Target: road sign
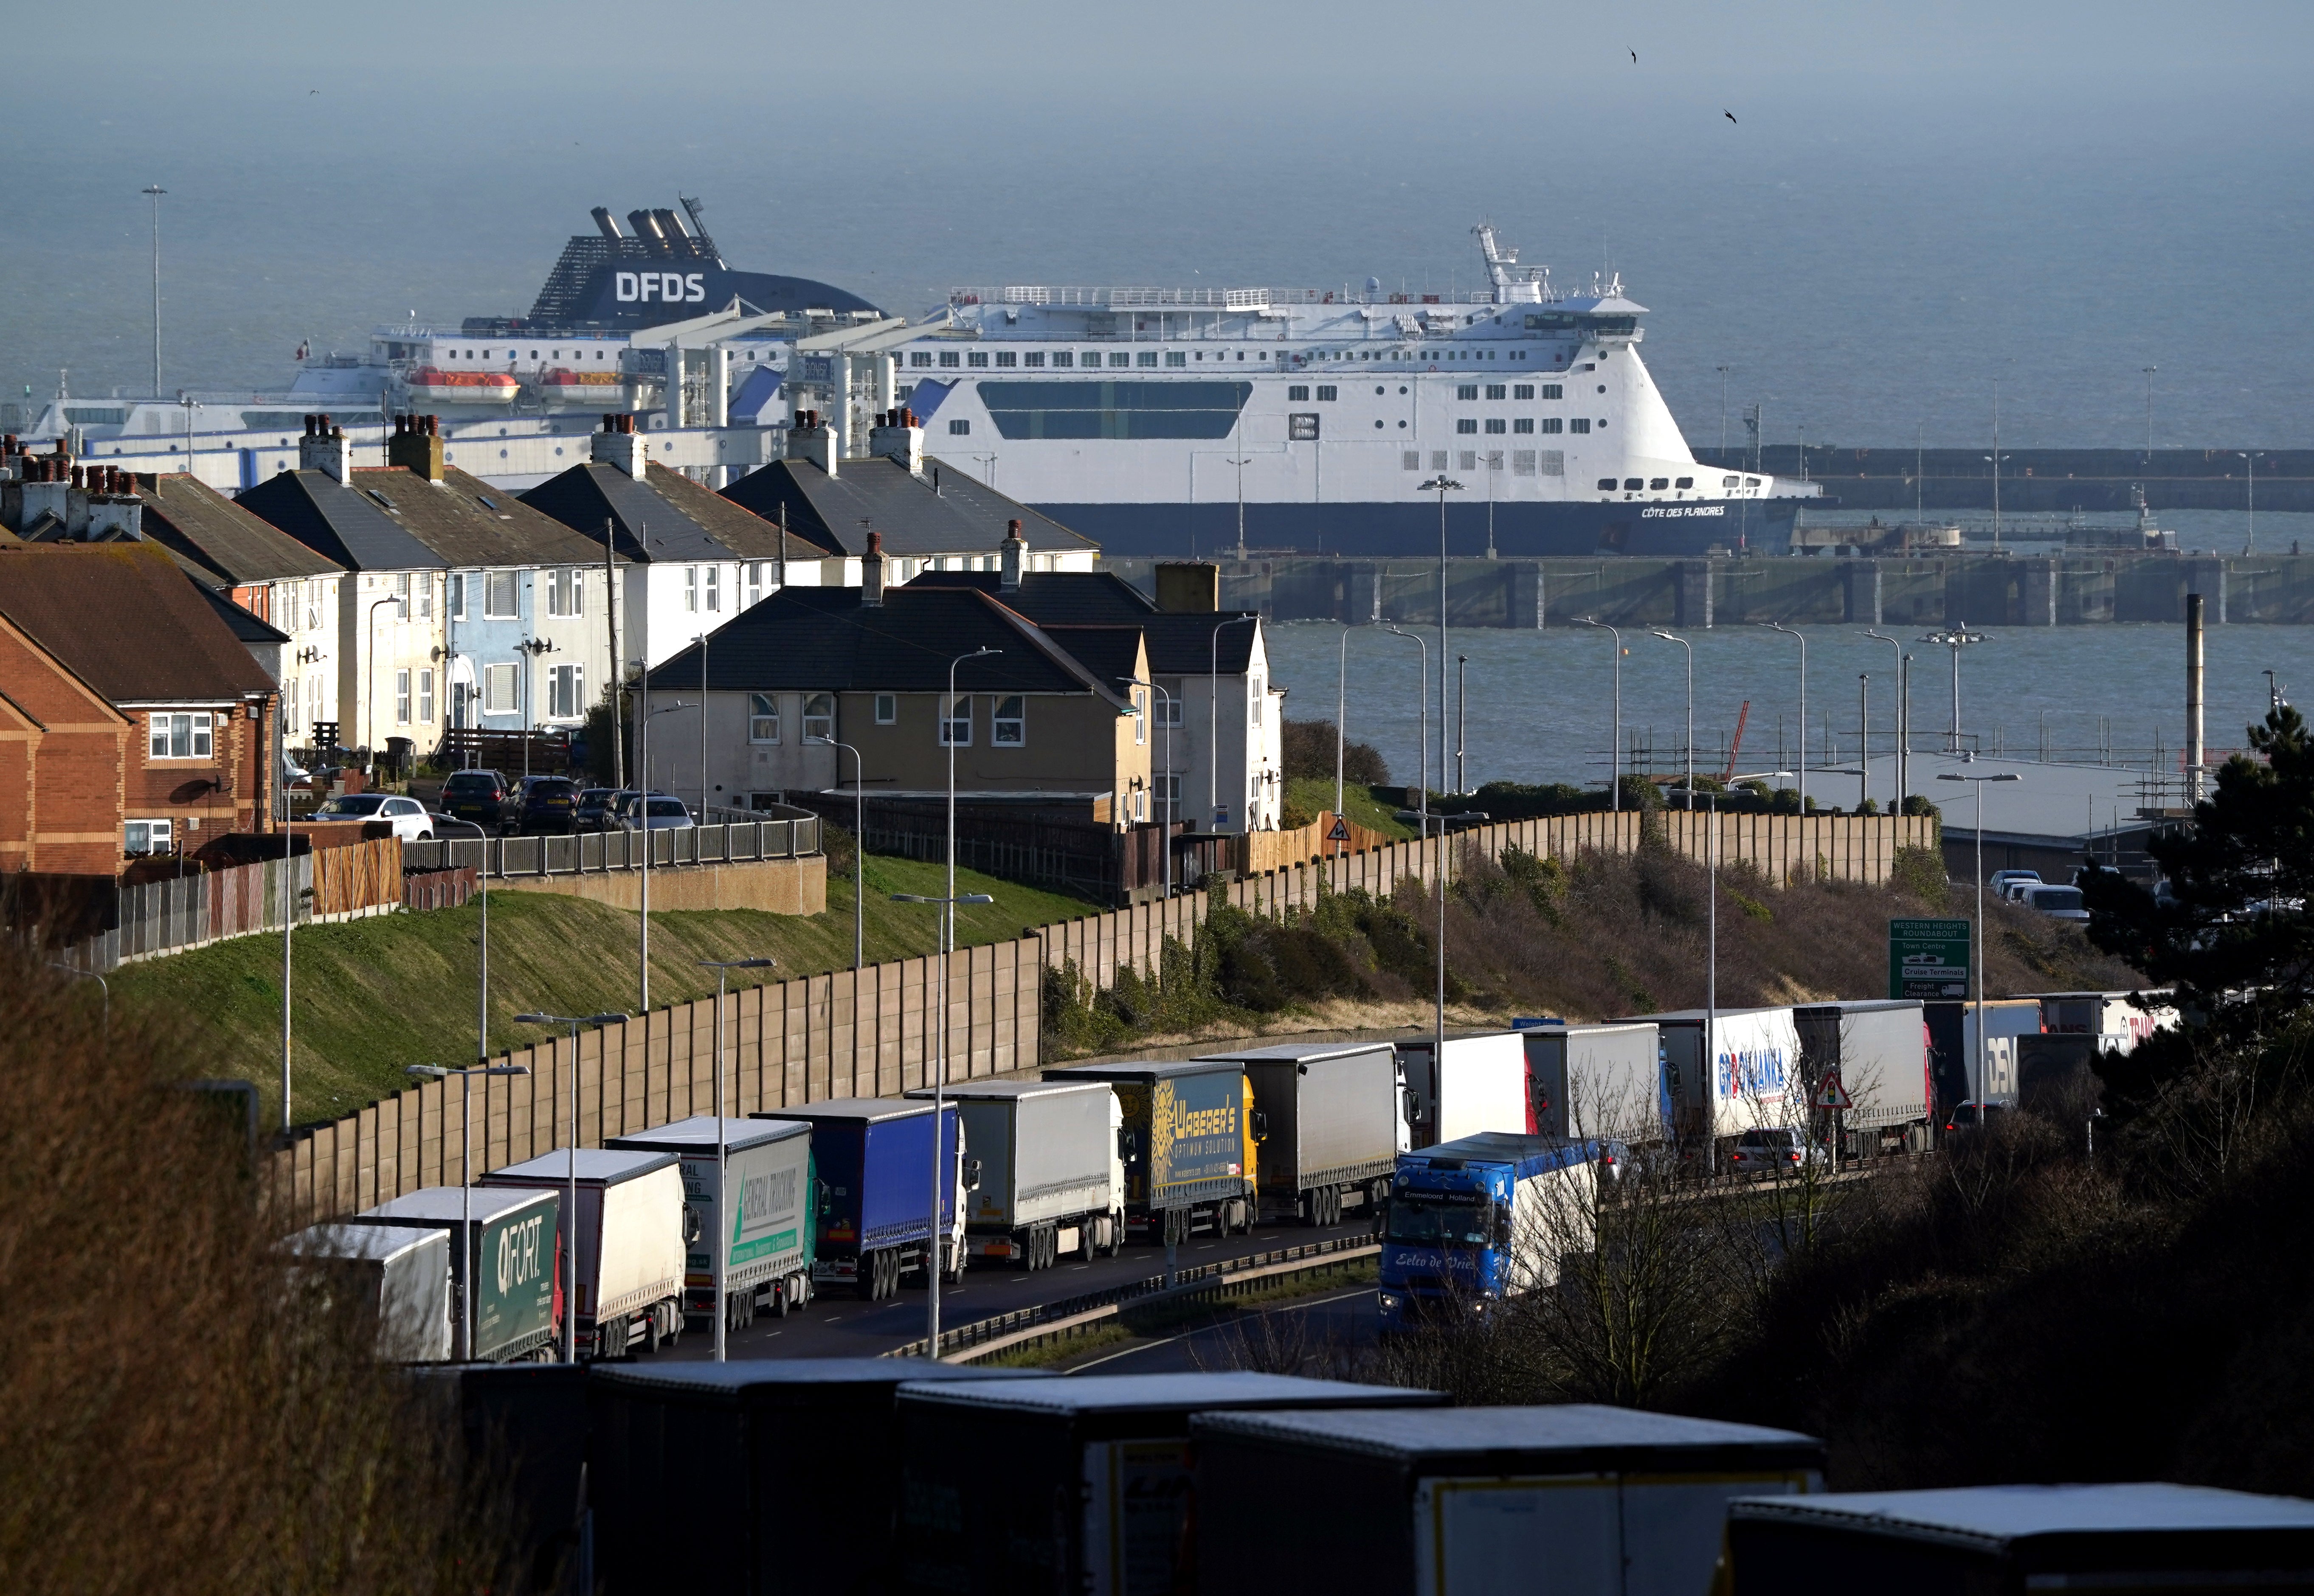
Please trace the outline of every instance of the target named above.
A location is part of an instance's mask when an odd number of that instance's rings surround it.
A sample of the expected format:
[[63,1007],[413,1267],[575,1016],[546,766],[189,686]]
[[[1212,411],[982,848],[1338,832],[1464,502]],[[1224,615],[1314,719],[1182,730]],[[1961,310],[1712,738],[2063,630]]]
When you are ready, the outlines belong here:
[[1352,839],[1346,819],[1338,816],[1327,835],[1328,840],[1341,842],[1347,842]]
[[1834,1070],[1826,1074],[1814,1099],[1815,1107],[1838,1110],[1845,1110],[1853,1107],[1852,1100],[1845,1091],[1838,1071]]
[[1968,997],[1971,966],[1971,922],[1964,919],[1891,919],[1889,922],[1889,998],[1895,1000],[1956,1000]]

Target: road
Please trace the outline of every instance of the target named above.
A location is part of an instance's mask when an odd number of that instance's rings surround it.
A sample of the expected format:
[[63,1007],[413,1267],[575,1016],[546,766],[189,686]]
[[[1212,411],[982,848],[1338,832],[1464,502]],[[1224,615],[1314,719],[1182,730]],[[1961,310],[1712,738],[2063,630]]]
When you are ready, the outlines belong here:
[[1135,1373],[1193,1371],[1249,1366],[1274,1372],[1327,1373],[1330,1354],[1373,1345],[1378,1328],[1375,1286],[1365,1285],[1323,1293],[1311,1300],[1283,1302],[1153,1339],[1102,1350],[1081,1360],[1064,1360],[1055,1365],[1067,1372]]
[[[894,1298],[871,1305],[838,1288],[784,1320],[764,1317],[729,1337],[729,1355],[733,1358],[863,1356],[881,1354],[924,1335],[927,1306],[922,1292],[905,1288]],[[967,1267],[961,1284],[941,1292],[941,1323],[947,1327],[1160,1274],[1166,1266],[1162,1247],[1127,1245],[1117,1258],[1100,1257],[1087,1265],[1070,1261],[1035,1274],[976,1259]],[[1331,1238],[1370,1234],[1369,1226],[1356,1221],[1320,1230],[1286,1223],[1259,1226],[1250,1236],[1197,1237],[1178,1250],[1179,1265],[1201,1265]],[[711,1358],[712,1334],[687,1330],[675,1349],[658,1355],[667,1360]]]

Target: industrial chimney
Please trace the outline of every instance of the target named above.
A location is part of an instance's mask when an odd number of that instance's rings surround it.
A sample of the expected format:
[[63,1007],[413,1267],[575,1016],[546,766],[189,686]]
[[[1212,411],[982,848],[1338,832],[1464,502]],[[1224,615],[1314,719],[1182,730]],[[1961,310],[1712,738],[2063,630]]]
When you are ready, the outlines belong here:
[[2204,796],[2204,599],[2199,593],[2189,593],[2186,599],[2186,772],[2189,801],[2199,803]]

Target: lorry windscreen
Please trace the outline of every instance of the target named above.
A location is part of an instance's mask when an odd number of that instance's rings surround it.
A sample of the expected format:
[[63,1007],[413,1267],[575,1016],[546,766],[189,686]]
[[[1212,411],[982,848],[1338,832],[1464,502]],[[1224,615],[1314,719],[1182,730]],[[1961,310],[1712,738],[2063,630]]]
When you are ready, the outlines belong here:
[[1401,1194],[1392,1195],[1388,1207],[1387,1238],[1393,1242],[1409,1245],[1457,1248],[1485,1248],[1492,1242],[1493,1204],[1486,1202],[1428,1200],[1422,1196]]

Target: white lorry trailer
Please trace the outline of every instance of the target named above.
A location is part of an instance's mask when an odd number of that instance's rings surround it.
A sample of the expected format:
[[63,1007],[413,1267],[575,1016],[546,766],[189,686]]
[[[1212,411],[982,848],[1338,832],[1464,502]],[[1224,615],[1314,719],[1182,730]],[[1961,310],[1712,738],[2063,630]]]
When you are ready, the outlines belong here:
[[1798,1036],[1789,1007],[1718,1010],[1689,1010],[1637,1017],[1659,1027],[1667,1140],[1676,1145],[1685,1165],[1699,1175],[1718,1173],[1733,1140],[1747,1130],[1806,1125],[1808,1107],[1800,1098]]
[[1821,1096],[1825,1078],[1835,1073],[1850,1107],[1824,1116],[1827,1125],[1836,1122],[1848,1157],[1905,1150],[1923,1152],[1930,1144],[1930,1124],[1933,1093],[1929,1032],[1919,1001],[1865,1000],[1796,1006],[1792,1011],[1800,1043],[1803,1077],[1812,1100]]
[[451,1239],[448,1231],[336,1223],[315,1225],[286,1239],[280,1247],[305,1283],[334,1301],[340,1292],[351,1292],[363,1316],[374,1323],[375,1355],[382,1361],[401,1362],[443,1362],[452,1357]]
[[1543,1135],[1607,1138],[1647,1145],[1664,1140],[1660,1029],[1652,1023],[1619,1021],[1595,1024],[1550,1024],[1520,1030],[1526,1063],[1527,1089],[1534,1109],[1533,1132]]
[[[450,1263],[454,1285],[454,1356],[462,1362],[546,1361],[553,1357],[558,1328],[561,1194],[551,1191],[434,1186],[406,1193],[352,1217],[347,1223],[407,1230],[441,1229],[451,1236]],[[465,1345],[470,1321],[473,1345]],[[472,1229],[463,1246],[456,1239]]]
[[736,1330],[752,1322],[759,1307],[780,1318],[810,1300],[816,1222],[811,1127],[798,1120],[724,1118],[721,1123],[721,1156],[729,1163],[731,1204],[718,1224],[718,1195],[721,1188],[717,1119],[702,1115],[606,1142],[609,1148],[673,1154],[679,1159],[686,1213],[684,1310],[687,1326],[711,1329],[716,1307],[715,1256],[719,1230],[722,1236],[726,1323]]
[[1525,1044],[1520,1032],[1504,1031],[1448,1036],[1441,1056],[1435,1038],[1413,1038],[1395,1043],[1402,1085],[1402,1134],[1399,1151],[1409,1151],[1486,1132],[1529,1133],[1534,1130]]
[[[971,1256],[1015,1261],[1028,1271],[1052,1267],[1064,1256],[1089,1262],[1098,1251],[1116,1256],[1125,1236],[1125,1168],[1120,1148],[1121,1108],[1113,1088],[1100,1081],[978,1080],[949,1087],[944,1094],[961,1117],[964,1144],[978,1168],[978,1186],[964,1200],[964,1248]],[[928,1089],[906,1093],[910,1098],[930,1099]]]
[[636,1347],[650,1353],[676,1341],[683,1325],[686,1219],[679,1161],[674,1153],[584,1148],[556,1151],[483,1175],[479,1184],[489,1188],[568,1191],[575,1179],[577,1202],[567,1232],[576,1289],[565,1299],[580,1358],[617,1357]]
[[1313,1227],[1341,1223],[1346,1210],[1356,1209],[1372,1217],[1384,1200],[1400,1139],[1399,1065],[1389,1043],[1283,1045],[1203,1056],[1198,1063],[1233,1063],[1241,1068],[1251,1090],[1258,1146],[1257,1218],[1295,1220]]

